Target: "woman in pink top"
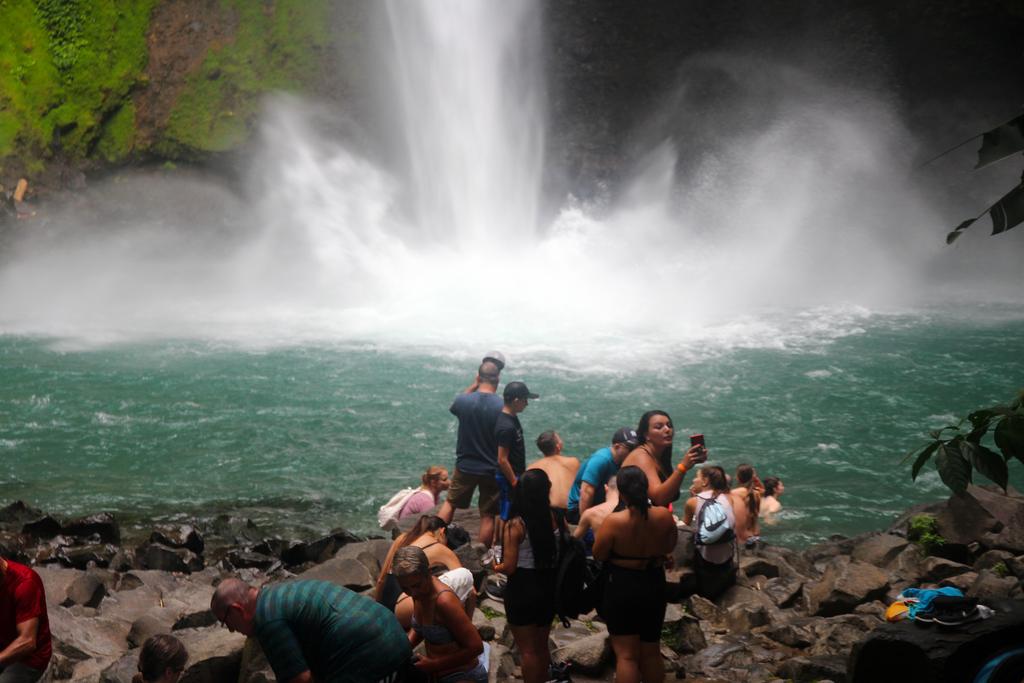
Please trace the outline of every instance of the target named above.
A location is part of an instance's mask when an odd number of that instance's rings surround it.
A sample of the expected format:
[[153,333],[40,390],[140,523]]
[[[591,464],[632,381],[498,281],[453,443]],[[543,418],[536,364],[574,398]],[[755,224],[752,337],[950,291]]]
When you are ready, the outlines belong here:
[[439,501],[439,497],[442,492],[448,490],[450,486],[448,471],[444,468],[439,466],[432,466],[421,476],[422,486],[406,502],[399,514],[399,519],[416,515],[420,515],[432,509]]

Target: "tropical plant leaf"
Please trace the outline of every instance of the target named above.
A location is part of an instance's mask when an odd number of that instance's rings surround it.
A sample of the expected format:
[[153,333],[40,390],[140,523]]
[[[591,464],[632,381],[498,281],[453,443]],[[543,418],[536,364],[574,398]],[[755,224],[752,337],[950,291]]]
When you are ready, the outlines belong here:
[[987,430],[988,427],[992,419],[995,415],[994,411],[990,409],[986,409],[973,412],[967,416],[972,426],[973,430],[977,430],[983,427]]
[[954,439],[939,445],[937,449],[936,464],[940,477],[949,489],[958,494],[965,492],[967,487],[971,482],[971,475],[972,471],[971,464],[963,457],[960,447],[961,439]]
[[942,443],[941,441],[934,441],[922,448],[915,461],[912,467],[912,480],[916,480],[917,476],[924,465],[932,456],[937,449]]
[[979,444],[964,440],[960,445],[961,453],[981,475],[999,485],[1006,492],[1009,474],[1006,460],[999,454]]
[[1011,415],[1001,419],[995,428],[994,435],[995,442],[1007,460],[1012,456],[1024,462],[1024,415]]

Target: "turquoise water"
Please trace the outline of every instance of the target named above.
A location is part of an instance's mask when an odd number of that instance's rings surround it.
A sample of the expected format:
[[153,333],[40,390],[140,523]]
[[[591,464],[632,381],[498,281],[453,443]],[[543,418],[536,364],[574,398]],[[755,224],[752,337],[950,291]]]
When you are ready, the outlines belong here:
[[[165,341],[79,349],[50,339],[0,336],[0,502],[21,499],[61,516],[109,509],[140,529],[156,519],[203,517],[226,511],[242,513],[277,533],[310,533],[340,526],[371,532],[376,508],[430,464],[452,465],[455,423],[447,410],[451,397],[470,381],[476,359],[452,351],[329,344],[263,349],[189,341]],[[816,333],[814,312],[800,314],[803,336],[732,343],[721,333],[716,342],[669,345],[659,360],[574,364],[571,349],[505,350],[511,361],[503,379],[524,379],[542,396],[521,416],[529,440],[549,427],[560,431],[569,454],[583,456],[606,444],[612,432],[652,407],[669,411],[680,433],[704,432],[712,460],[732,469],[741,462],[753,462],[762,476],[779,476],[786,482],[785,513],[765,534],[775,542],[797,546],[835,533],[850,534],[881,527],[909,505],[947,495],[933,470],[913,485],[901,457],[924,439],[924,432],[978,407],[1009,400],[1024,383],[1024,310],[1006,308],[963,319],[963,311],[935,310],[895,315],[858,313],[838,331],[824,323]],[[1013,463],[1013,481],[1024,482],[1019,463]]]

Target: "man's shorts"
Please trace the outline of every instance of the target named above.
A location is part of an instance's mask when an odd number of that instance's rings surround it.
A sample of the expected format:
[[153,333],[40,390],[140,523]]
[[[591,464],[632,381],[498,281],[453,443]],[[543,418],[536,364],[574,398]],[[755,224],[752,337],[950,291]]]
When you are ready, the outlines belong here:
[[507,522],[510,518],[511,506],[511,501],[512,487],[507,480],[500,472],[495,474],[495,478],[499,491],[499,510],[500,519]]
[[496,514],[498,510],[499,494],[498,486],[493,474],[482,475],[470,474],[463,472],[456,468],[447,495],[447,500],[455,509],[465,509],[469,507],[473,495],[476,488],[480,489],[478,506],[481,514],[490,515]]

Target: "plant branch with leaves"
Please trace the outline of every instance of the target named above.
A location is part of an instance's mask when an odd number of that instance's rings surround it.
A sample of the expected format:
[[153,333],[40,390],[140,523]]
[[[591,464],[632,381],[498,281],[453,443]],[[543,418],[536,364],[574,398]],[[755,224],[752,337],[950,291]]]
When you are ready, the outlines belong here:
[[1013,458],[1024,462],[1024,389],[1011,404],[974,411],[959,422],[930,432],[931,441],[910,452],[903,461],[914,459],[911,471],[912,479],[916,480],[925,464],[934,457],[939,476],[945,485],[956,494],[963,493],[971,482],[975,471],[998,485],[1006,492],[1009,476],[1009,461]]

